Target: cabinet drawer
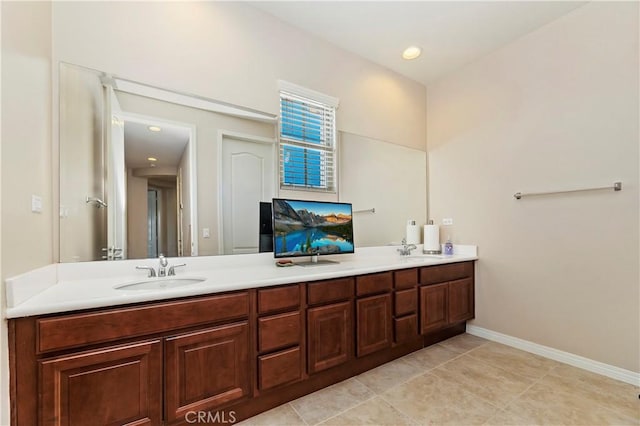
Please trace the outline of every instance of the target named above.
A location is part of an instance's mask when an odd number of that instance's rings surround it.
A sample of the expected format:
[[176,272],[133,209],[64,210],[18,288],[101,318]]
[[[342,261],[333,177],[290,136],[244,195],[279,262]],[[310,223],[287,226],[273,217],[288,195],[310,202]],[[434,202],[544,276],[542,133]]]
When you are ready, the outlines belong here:
[[394,327],[395,343],[403,343],[415,339],[418,335],[418,327],[417,314],[412,315],[400,318],[394,319]]
[[395,316],[401,316],[412,313],[415,313],[417,308],[417,289],[415,288],[399,291],[395,291],[394,312]]
[[384,273],[380,273],[356,277],[356,292],[357,296],[362,296],[379,293],[391,290],[393,283],[393,277],[392,272],[386,272]]
[[264,390],[269,389],[283,384],[300,380],[302,378],[303,364],[302,352],[299,346],[272,354],[260,356],[258,359],[259,381],[259,389]]
[[311,283],[307,285],[308,291],[308,303],[310,305],[349,299],[354,293],[354,278],[343,278],[341,279],[337,279]]
[[258,292],[258,310],[259,314],[282,310],[293,310],[299,308],[300,304],[300,285],[288,285],[290,286],[264,289],[260,289]]
[[450,281],[473,276],[473,262],[463,262],[461,263],[457,263],[442,265],[427,267],[420,268],[420,284],[426,285]]
[[259,351],[264,352],[300,343],[301,331],[301,322],[299,312],[295,312],[260,318],[258,321],[259,339]]
[[418,282],[418,268],[409,269],[394,271],[394,285],[395,289],[405,289],[415,287]]
[[136,307],[120,308],[100,312],[75,314],[37,320],[37,349],[39,353],[88,345],[173,330],[201,324],[213,323],[224,320],[241,318],[247,316],[249,311],[249,298],[247,292],[241,292],[181,301],[177,301]]

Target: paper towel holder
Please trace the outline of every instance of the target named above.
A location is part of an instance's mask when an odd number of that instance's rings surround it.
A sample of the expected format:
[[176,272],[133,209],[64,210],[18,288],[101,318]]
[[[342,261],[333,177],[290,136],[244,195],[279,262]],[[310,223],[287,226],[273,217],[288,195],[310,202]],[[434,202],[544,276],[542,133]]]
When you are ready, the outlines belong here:
[[[424,245],[423,248],[423,254],[430,255],[438,255],[442,254],[442,250],[441,249],[435,250],[430,250],[424,249]],[[434,225],[434,221],[432,220],[428,220],[427,225]],[[425,233],[425,246],[426,244],[426,232]],[[425,231],[426,231],[426,227],[425,226]]]

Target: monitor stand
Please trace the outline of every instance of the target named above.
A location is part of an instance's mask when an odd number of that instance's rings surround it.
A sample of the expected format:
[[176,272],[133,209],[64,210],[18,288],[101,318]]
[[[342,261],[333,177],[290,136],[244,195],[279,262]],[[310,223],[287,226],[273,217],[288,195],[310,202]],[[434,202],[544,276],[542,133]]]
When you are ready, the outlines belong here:
[[325,259],[319,259],[319,255],[315,255],[311,256],[308,262],[296,262],[296,265],[305,267],[309,267],[325,265],[330,264],[338,264],[341,262]]

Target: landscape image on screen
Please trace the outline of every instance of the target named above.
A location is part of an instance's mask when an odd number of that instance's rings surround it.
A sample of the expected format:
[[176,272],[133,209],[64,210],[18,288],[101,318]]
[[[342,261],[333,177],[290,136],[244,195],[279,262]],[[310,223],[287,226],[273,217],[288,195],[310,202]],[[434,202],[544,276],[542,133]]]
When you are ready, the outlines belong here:
[[354,253],[352,214],[351,204],[339,203],[273,199],[273,210],[274,254],[277,257],[284,257],[350,253]]

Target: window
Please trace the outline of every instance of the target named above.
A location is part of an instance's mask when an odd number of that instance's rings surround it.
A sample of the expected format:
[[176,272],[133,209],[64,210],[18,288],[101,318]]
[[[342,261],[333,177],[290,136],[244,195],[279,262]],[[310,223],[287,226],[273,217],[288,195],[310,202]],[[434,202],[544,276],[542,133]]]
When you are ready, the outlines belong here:
[[[335,112],[338,100],[281,81],[280,102],[281,107],[280,134],[280,187],[284,189],[310,190],[330,192],[335,192],[336,184],[336,145]],[[305,96],[311,94],[314,98]]]

